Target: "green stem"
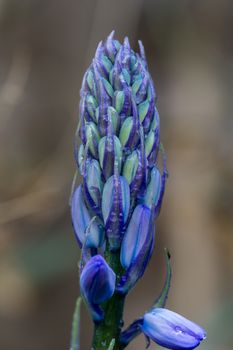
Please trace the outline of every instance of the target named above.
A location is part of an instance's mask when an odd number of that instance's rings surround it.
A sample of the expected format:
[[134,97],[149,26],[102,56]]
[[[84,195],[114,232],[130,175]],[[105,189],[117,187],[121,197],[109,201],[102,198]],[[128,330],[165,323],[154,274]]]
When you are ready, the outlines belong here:
[[[123,319],[122,321],[124,305],[125,296],[115,292],[111,299],[106,302],[102,305],[104,312],[105,316],[103,321],[95,324],[93,340],[93,350],[107,350],[112,340],[115,339],[115,343],[114,350],[121,350],[122,346],[119,341],[120,332],[123,325]],[[105,258],[108,263],[115,272],[117,276],[123,273],[120,261],[119,251],[115,252],[110,252],[109,248],[106,249]]]

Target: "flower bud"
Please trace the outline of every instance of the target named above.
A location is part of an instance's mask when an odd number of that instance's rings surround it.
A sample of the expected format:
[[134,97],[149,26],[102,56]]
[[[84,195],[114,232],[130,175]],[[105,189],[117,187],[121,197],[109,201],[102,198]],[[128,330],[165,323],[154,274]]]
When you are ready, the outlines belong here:
[[156,159],[159,147],[159,141],[160,143],[159,136],[159,131],[157,128],[154,130],[151,129],[148,134],[145,141],[145,146],[146,156],[148,160],[149,165],[152,166],[155,164]]
[[114,96],[115,104],[115,108],[119,114],[121,112],[124,105],[124,102],[125,96],[123,91],[116,91]]
[[111,124],[113,128],[113,130],[115,134],[118,133],[119,128],[120,120],[119,116],[116,110],[117,109],[115,109],[111,106],[109,107],[108,108],[108,115],[109,119],[111,122]]
[[121,244],[121,252],[120,257],[121,263],[124,268],[128,268],[137,258],[141,251],[145,243],[151,235],[150,229],[151,229],[150,225],[151,217],[151,210],[143,205],[138,205],[135,209],[133,213],[130,221]]
[[105,225],[106,233],[108,237],[111,249],[118,249],[121,243],[124,227],[127,220],[129,211],[130,203],[130,193],[129,186],[125,178],[116,174],[115,174],[109,178],[105,184],[103,191],[102,200],[102,210],[103,218]]
[[[84,201],[82,191],[82,186],[80,185],[75,191],[72,197],[71,204],[71,211],[72,221],[75,233],[76,238],[81,248],[85,243],[89,247],[93,247],[97,248],[102,243],[103,239],[103,229],[98,225],[96,221],[92,221],[89,213]],[[86,234],[88,230],[88,236]]]
[[139,134],[138,121],[134,120],[136,119],[132,117],[129,117],[124,120],[124,121],[120,131],[119,138],[121,142],[122,146],[128,148],[133,149],[137,143],[139,139]]
[[153,167],[151,171],[151,176],[150,181],[147,187],[144,199],[144,204],[152,210],[157,206],[160,196],[161,193],[162,181],[161,175],[159,170],[157,167]]
[[88,113],[93,121],[96,122],[95,111],[98,105],[97,106],[97,102],[96,100],[91,94],[87,94],[86,99],[86,108]]
[[150,209],[143,205],[138,205],[135,209],[132,216],[122,242],[121,249],[121,253],[120,257],[122,266],[126,268],[125,273],[121,277],[118,283],[117,288],[118,292],[124,294],[128,292],[142,276],[148,263],[150,259],[154,244],[154,233],[153,216]]
[[86,137],[88,144],[89,149],[92,155],[96,158],[98,158],[98,145],[100,138],[100,136],[97,128],[95,123],[91,122],[87,122],[89,123],[86,123]]
[[162,308],[155,308],[149,312],[144,315],[143,322],[141,328],[142,332],[147,336],[159,345],[166,348],[174,350],[190,349],[194,349],[199,345],[202,340],[206,338],[206,331],[196,324],[180,315],[172,311]]
[[101,206],[101,196],[103,188],[103,183],[101,179],[101,171],[98,160],[92,159],[90,161],[88,160],[86,166],[85,164],[84,189],[84,193],[86,201],[95,213],[100,214]]
[[127,180],[129,184],[131,184],[136,174],[139,162],[139,158],[138,151],[133,151],[126,159],[124,163],[123,171],[123,175]]
[[115,288],[116,276],[113,270],[109,266],[101,255],[95,255],[89,260],[83,269],[80,278],[80,284],[81,292],[91,311],[94,320],[97,321],[101,320],[103,316],[103,311],[96,306],[111,298],[114,292]]
[[103,171],[104,176],[106,180],[114,173],[114,166],[115,158],[117,159],[119,172],[121,171],[122,155],[122,148],[120,140],[114,135],[110,135],[108,136],[104,136],[99,142],[99,159],[101,167]]

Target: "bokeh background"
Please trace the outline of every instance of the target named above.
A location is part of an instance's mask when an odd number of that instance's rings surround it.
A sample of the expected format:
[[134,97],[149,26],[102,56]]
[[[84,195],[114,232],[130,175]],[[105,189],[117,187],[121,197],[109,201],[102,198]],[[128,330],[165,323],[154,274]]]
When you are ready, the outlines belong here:
[[[164,246],[168,247],[172,253],[173,278],[168,307],[201,324],[208,332],[208,341],[200,345],[202,350],[233,350],[233,187],[232,133],[233,129],[233,49],[232,40],[233,4],[231,0],[126,0],[0,0],[0,197],[0,350],[61,350],[69,348],[70,327],[75,300],[79,293],[77,267],[79,252],[72,230],[68,202],[75,165],[73,157],[73,139],[78,120],[79,91],[83,74],[90,62],[98,42],[103,39],[115,28],[118,40],[127,35],[133,48],[137,51],[137,40],[142,39],[145,47],[150,69],[159,96],[158,103],[161,120],[161,133],[168,157],[169,178],[163,208],[158,222],[156,247],[152,260],[144,277],[127,299],[125,318],[126,324],[145,311],[161,289],[165,276]],[[84,307],[82,307],[81,350],[91,349],[92,325]],[[141,335],[128,349],[144,349],[145,343]],[[153,343],[150,349],[159,349]]]

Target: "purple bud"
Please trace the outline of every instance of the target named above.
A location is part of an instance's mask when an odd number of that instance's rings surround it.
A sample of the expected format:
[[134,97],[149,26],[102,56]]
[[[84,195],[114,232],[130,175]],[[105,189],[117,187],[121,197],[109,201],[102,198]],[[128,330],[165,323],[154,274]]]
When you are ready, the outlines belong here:
[[199,345],[202,340],[206,338],[206,331],[196,324],[180,315],[172,311],[162,308],[155,308],[149,312],[144,315],[143,322],[141,328],[142,332],[151,339],[158,344],[163,347],[174,350],[190,349],[194,349]]
[[101,255],[95,255],[89,260],[82,271],[80,278],[80,286],[82,294],[89,307],[92,312],[93,309],[92,315],[95,321],[99,321],[103,316],[103,311],[96,306],[106,301],[111,298],[114,292],[115,288],[116,276],[113,270],[109,266]]

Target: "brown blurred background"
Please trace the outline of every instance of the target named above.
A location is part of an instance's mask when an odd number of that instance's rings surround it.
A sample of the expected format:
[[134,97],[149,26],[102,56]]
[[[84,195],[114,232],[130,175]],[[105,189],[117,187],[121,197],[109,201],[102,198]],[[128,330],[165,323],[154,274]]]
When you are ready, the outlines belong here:
[[[0,190],[0,350],[61,350],[69,348],[70,327],[75,300],[79,293],[77,266],[79,252],[72,230],[68,202],[75,165],[73,157],[73,139],[78,120],[79,91],[82,77],[91,60],[98,42],[106,37],[112,29],[116,29],[116,37],[121,41],[127,34],[133,48],[137,51],[137,40],[142,38],[147,54],[150,70],[158,91],[162,139],[168,155],[169,179],[162,212],[158,223],[156,248],[150,265],[144,277],[128,298],[125,316],[126,324],[146,310],[162,286],[165,275],[163,247],[167,246],[172,253],[173,278],[168,307],[201,324],[208,332],[208,340],[199,348],[205,350],[232,350],[233,346],[233,188],[232,132],[233,128],[233,47],[232,40],[233,4],[231,0],[177,0],[117,0],[0,0],[0,7]],[[88,315],[82,307],[82,350],[90,349],[92,328]],[[145,349],[142,335],[128,349],[135,350]],[[153,343],[150,349],[158,349]]]

